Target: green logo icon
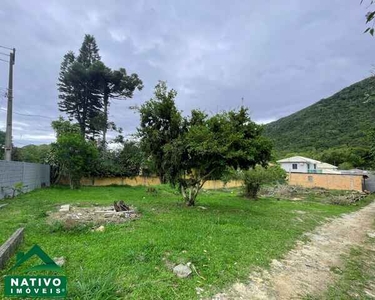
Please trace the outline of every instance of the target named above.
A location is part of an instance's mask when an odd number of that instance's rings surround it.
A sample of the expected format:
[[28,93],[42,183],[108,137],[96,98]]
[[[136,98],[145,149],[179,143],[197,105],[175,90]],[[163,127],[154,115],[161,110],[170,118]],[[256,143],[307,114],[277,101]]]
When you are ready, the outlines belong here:
[[[67,281],[65,276],[48,276],[44,275],[34,276],[5,276],[5,296],[10,297],[44,297],[48,298],[55,297],[65,297],[67,292]],[[63,272],[62,268],[55,263],[38,245],[34,245],[27,253],[19,252],[17,255],[17,260],[15,265],[10,269],[11,271],[19,267],[31,258],[35,256],[39,257],[43,263],[29,268],[23,273],[38,271]]]

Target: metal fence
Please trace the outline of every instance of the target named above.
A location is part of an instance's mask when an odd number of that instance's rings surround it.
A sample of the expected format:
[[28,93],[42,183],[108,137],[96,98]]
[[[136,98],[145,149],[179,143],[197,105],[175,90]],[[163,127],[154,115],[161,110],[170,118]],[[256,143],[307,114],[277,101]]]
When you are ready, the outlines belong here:
[[0,160],[0,199],[11,196],[14,194],[17,194],[21,192],[28,192],[34,189],[50,185],[50,166],[48,165],[31,163],[12,161],[6,161]]

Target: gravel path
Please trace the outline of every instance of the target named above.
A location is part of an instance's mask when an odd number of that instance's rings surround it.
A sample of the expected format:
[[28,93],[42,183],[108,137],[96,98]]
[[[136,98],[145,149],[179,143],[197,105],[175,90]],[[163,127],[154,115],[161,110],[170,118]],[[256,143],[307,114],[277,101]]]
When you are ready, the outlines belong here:
[[290,251],[281,261],[273,260],[269,270],[260,270],[252,272],[249,278],[249,282],[245,284],[241,283],[234,284],[231,288],[224,292],[214,296],[213,300],[246,299],[301,299],[308,294],[313,295],[318,295],[326,290],[328,286],[334,282],[336,275],[332,271],[335,267],[339,267],[343,264],[342,257],[343,254],[348,254],[352,246],[359,245],[364,242],[368,234],[370,235],[375,233],[370,232],[375,219],[375,201],[367,206],[356,212],[344,215],[316,228],[312,233],[308,234],[310,241],[306,242],[297,242],[295,248]]

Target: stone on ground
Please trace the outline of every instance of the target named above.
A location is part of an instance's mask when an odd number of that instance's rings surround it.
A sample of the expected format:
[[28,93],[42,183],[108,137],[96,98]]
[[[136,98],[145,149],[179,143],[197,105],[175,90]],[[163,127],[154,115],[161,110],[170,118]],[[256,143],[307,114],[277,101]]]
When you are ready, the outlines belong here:
[[176,274],[177,277],[181,278],[185,278],[189,276],[192,272],[192,271],[187,265],[179,264],[173,268],[173,273]]
[[95,229],[95,231],[100,232],[104,232],[105,231],[105,227],[103,225],[99,226],[99,227]]
[[70,210],[70,205],[63,205],[61,206],[59,211],[62,212],[69,212]]
[[62,267],[65,263],[65,258],[63,257],[56,257],[53,259],[58,266]]

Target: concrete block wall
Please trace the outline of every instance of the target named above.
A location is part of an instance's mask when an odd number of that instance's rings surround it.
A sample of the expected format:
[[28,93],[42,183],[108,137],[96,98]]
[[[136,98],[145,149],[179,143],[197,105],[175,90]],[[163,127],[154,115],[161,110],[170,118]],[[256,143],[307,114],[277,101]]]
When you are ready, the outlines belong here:
[[348,190],[363,191],[363,175],[332,174],[306,173],[289,173],[289,185],[296,185],[310,188],[314,187],[318,187],[327,189],[342,190]]
[[0,160],[0,199],[4,198],[11,195],[13,193],[12,189],[16,184],[21,183],[23,184],[23,192],[27,192],[43,186],[50,186],[50,166],[48,165],[31,163],[11,161],[6,161]]

